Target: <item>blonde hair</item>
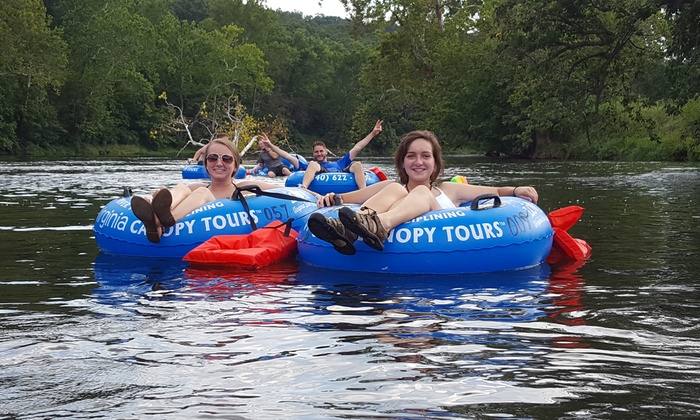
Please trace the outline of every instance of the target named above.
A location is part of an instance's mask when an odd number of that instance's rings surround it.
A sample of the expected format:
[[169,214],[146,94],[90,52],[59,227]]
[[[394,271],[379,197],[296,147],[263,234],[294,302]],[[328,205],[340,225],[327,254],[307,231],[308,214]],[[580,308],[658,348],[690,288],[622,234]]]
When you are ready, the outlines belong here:
[[223,137],[219,138],[216,138],[210,141],[206,146],[204,152],[205,171],[208,173],[208,167],[209,163],[207,159],[206,159],[209,154],[210,147],[214,144],[219,144],[223,145],[228,148],[234,158],[235,166],[233,173],[235,174],[242,162],[241,156],[237,149],[232,142],[228,140],[228,137],[224,138]]

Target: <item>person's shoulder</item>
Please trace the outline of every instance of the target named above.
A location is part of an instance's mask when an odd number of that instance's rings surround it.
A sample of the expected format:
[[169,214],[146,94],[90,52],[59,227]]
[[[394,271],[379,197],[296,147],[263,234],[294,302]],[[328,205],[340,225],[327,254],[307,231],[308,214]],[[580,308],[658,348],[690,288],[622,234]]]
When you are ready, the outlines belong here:
[[435,185],[435,187],[447,194],[451,193],[459,188],[460,185],[465,185],[448,181],[444,181]]
[[333,162],[335,163],[344,162],[348,163],[353,161],[353,159],[351,157],[351,153],[349,150],[347,153],[340,158]]

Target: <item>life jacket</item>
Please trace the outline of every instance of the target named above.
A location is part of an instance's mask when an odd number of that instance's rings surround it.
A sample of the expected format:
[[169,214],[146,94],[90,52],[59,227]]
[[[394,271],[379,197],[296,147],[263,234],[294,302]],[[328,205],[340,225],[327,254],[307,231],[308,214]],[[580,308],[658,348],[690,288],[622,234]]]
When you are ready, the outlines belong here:
[[296,240],[298,233],[291,229],[291,219],[286,223],[281,223],[274,226],[274,222],[267,226],[255,230],[251,233],[243,235],[219,235],[211,238],[190,251],[183,257],[183,261],[198,265],[224,265],[238,267],[257,268],[290,258],[296,254],[297,249]]
[[554,263],[564,260],[584,260],[590,257],[592,249],[585,240],[574,238],[566,231],[577,223],[585,209],[578,206],[570,206],[549,212],[547,216],[554,232],[552,249],[545,262]]

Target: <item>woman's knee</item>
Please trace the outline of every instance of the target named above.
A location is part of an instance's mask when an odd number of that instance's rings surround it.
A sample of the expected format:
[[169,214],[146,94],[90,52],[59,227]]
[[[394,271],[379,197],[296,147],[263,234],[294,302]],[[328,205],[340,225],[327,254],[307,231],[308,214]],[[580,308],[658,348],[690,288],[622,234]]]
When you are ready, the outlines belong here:
[[406,197],[408,194],[404,186],[398,183],[390,183],[376,194],[382,197],[390,198],[394,201],[400,200]]
[[201,202],[204,203],[215,200],[215,198],[211,191],[208,188],[204,187],[200,187],[191,192],[189,196],[197,199]]
[[314,161],[308,163],[308,167],[307,170],[314,172],[314,173],[320,171],[321,167],[320,164]]
[[428,187],[423,185],[419,185],[414,188],[410,191],[410,194],[422,197],[428,197],[433,196],[431,189]]
[[349,171],[353,173],[358,173],[363,172],[363,168],[362,163],[358,161],[353,161],[348,168]]
[[432,191],[429,187],[421,185],[416,187],[412,189],[407,200],[411,199],[410,200],[411,205],[419,207],[426,205],[428,206],[425,208],[421,208],[421,211],[436,210],[441,208],[439,204],[435,198]]

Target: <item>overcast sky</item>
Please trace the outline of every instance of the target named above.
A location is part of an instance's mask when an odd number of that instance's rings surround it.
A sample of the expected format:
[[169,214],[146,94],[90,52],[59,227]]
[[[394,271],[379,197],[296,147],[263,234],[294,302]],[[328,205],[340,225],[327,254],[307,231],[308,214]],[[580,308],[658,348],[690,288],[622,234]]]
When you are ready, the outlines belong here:
[[[323,14],[327,16],[338,16],[345,17],[347,16],[343,7],[339,0],[265,0],[268,7],[275,10],[280,9],[284,11],[298,11],[306,15],[313,16],[317,14]],[[322,6],[318,6],[320,2]]]

